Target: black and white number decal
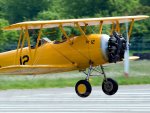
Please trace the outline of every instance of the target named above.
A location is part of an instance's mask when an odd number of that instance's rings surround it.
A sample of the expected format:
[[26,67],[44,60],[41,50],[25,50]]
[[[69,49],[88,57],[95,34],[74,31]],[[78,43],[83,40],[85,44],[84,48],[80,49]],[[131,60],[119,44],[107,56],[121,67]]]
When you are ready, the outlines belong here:
[[27,55],[22,56],[24,57],[20,57],[20,65],[26,65],[24,64],[28,63],[29,60],[29,56]]

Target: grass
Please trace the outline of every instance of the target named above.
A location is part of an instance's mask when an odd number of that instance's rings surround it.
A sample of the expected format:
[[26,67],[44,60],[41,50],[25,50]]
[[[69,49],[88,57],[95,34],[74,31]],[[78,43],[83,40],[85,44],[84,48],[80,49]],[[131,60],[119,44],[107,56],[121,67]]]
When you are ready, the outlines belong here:
[[[74,87],[77,81],[85,78],[85,76],[81,76],[82,74],[75,71],[76,72],[63,73],[57,74],[53,74],[37,76],[1,76],[0,79],[0,88],[1,90],[12,89],[25,89],[42,88],[48,88],[61,87],[59,88],[66,87]],[[123,64],[118,64],[114,65],[114,64],[107,67],[105,67],[105,69],[107,76],[112,78],[116,80],[120,85],[143,84],[150,84],[150,78],[149,74],[150,70],[149,71],[150,61],[146,60],[142,61],[139,61],[131,62],[130,68],[130,74],[128,78],[127,78],[124,76],[122,76],[123,72]],[[92,77],[91,76],[90,81],[93,86],[100,86],[102,82],[103,78],[104,77]]]
[[[15,80],[11,81],[7,80],[0,81],[0,88],[1,90],[12,89],[25,89],[42,88],[53,88],[60,87],[58,88],[69,87],[74,87],[77,81],[85,78],[67,78],[51,79],[46,79],[42,78],[44,79],[28,80]],[[150,84],[150,78],[149,76],[137,77],[131,77],[127,78],[123,76],[121,77],[114,77],[114,78],[120,85],[124,85],[141,84]],[[102,84],[102,80],[103,80],[101,76],[101,78],[97,77],[93,77],[90,80],[90,84],[91,82],[92,86],[100,86]]]

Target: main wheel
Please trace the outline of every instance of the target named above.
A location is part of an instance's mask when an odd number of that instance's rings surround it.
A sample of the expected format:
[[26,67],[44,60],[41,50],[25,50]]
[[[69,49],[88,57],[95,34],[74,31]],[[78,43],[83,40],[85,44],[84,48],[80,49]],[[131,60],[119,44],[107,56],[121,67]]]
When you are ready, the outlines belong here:
[[108,78],[104,80],[102,84],[102,89],[104,93],[108,95],[112,95],[116,93],[118,89],[118,83],[112,79],[110,78]]
[[84,97],[88,97],[91,93],[92,89],[91,85],[88,81],[84,80],[81,80],[77,82],[75,88],[75,92],[76,90],[77,95],[84,98]]

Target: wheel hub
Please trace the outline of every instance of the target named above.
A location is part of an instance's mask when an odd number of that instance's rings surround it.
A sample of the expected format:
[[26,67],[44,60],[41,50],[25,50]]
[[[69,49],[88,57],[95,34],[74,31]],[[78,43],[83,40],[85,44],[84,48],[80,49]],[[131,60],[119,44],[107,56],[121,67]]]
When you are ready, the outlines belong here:
[[109,92],[113,90],[113,85],[110,81],[106,81],[104,84],[104,87],[107,92]]
[[78,91],[80,94],[84,94],[86,91],[86,86],[84,84],[80,84],[78,87]]

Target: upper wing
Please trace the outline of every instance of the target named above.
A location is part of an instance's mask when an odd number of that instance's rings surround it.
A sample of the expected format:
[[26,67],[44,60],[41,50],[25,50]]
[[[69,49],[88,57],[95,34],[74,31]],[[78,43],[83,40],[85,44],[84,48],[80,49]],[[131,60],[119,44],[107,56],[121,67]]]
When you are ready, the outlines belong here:
[[58,27],[59,25],[66,26],[74,26],[76,22],[77,23],[81,26],[85,26],[85,24],[88,24],[90,26],[95,25],[99,25],[101,20],[102,22],[103,20],[103,24],[109,24],[116,23],[118,21],[119,23],[123,23],[132,21],[133,18],[135,22],[136,21],[144,19],[150,17],[145,15],[144,15],[141,15],[137,16],[126,16],[114,17],[110,17],[96,18],[92,18],[78,19],[74,19],[58,20],[54,20],[38,21],[30,21],[24,22],[13,24],[9,26],[4,28],[4,30],[18,30],[25,29],[26,26],[29,29],[40,29],[42,25],[42,28],[49,28]]

